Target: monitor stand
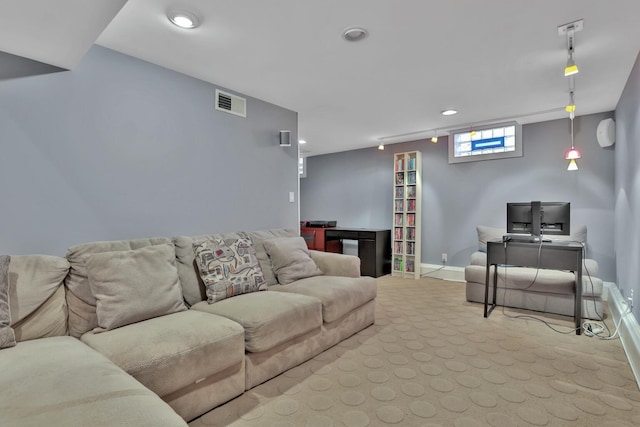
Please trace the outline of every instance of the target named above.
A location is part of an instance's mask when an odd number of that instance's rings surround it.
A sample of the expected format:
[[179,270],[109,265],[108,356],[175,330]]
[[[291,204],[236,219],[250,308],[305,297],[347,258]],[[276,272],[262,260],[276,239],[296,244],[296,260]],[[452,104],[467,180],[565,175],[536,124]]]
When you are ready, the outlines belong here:
[[531,229],[531,235],[534,240],[531,241],[537,242],[540,241],[541,231],[541,217],[542,219],[541,202],[539,201],[531,201],[531,218],[532,222]]

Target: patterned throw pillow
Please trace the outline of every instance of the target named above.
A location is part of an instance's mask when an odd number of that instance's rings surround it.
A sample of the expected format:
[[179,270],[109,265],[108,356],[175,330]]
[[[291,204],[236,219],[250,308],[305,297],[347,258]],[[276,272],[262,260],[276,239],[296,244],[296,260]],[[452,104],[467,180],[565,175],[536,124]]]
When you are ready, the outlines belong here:
[[267,285],[256,256],[256,252],[251,239],[247,237],[240,238],[217,239],[194,242],[193,246],[197,265],[201,276],[206,288],[207,297],[210,304],[233,296],[251,292],[267,290]]
[[13,330],[11,327],[11,319],[9,305],[9,288],[8,269],[10,261],[10,256],[1,255],[0,258],[0,349],[16,346],[15,335]]

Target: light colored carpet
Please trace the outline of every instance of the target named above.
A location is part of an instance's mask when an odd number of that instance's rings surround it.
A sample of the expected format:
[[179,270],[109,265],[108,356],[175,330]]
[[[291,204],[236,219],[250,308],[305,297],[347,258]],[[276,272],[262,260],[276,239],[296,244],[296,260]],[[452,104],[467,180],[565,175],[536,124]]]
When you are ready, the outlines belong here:
[[[375,324],[303,364],[284,373],[190,423],[192,427],[217,426],[377,426],[394,424],[405,426],[582,426],[619,427],[640,425],[640,393],[619,340],[604,341],[582,335],[556,333],[538,321],[506,318],[498,306],[487,320],[482,317],[483,305],[465,302],[464,284],[433,279],[410,280],[385,277],[378,279],[378,299]],[[539,316],[570,328],[573,319],[534,313]],[[506,314],[517,314],[515,310],[507,309]]]

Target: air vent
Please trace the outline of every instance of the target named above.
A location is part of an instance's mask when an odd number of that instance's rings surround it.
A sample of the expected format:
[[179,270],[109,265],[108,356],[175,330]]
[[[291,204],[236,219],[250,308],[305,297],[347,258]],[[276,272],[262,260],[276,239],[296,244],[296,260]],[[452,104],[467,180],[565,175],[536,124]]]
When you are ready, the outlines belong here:
[[220,90],[216,89],[215,93],[216,99],[216,109],[222,111],[243,117],[246,117],[246,99],[229,93],[224,92]]

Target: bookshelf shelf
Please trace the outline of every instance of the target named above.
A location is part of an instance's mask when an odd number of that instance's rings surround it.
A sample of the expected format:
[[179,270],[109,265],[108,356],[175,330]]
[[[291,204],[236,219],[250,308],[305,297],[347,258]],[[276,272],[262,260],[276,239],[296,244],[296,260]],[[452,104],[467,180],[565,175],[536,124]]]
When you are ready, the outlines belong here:
[[420,278],[421,248],[421,152],[417,151],[394,154],[394,208],[392,244],[392,276],[416,279]]

